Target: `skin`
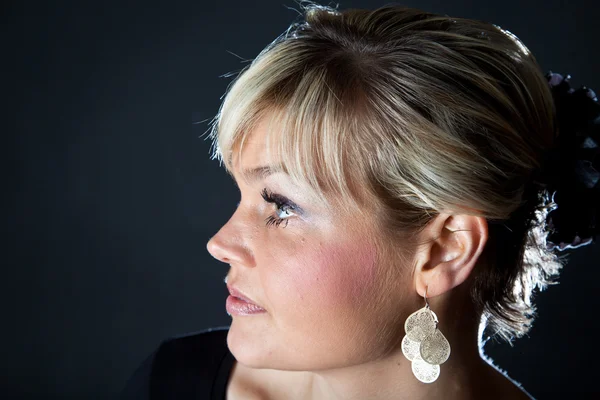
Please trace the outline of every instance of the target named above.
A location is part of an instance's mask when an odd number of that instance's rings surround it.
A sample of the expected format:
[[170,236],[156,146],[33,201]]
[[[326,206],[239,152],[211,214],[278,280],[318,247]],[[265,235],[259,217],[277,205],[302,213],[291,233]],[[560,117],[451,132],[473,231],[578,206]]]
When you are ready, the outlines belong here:
[[[237,287],[268,312],[250,316],[233,316],[226,343],[236,360],[228,385],[227,399],[349,400],[380,399],[462,399],[529,398],[508,379],[482,358],[478,345],[478,319],[467,297],[469,279],[487,239],[487,226],[483,218],[466,215],[439,214],[421,234],[433,241],[419,248],[412,263],[402,266],[381,247],[382,235],[368,215],[328,210],[321,199],[305,185],[292,183],[286,174],[279,172],[254,181],[244,180],[242,171],[278,161],[265,159],[265,125],[259,124],[245,145],[241,163],[234,163],[233,174],[241,194],[241,200],[233,215],[207,243],[207,249],[212,256],[230,266],[227,282]],[[442,365],[439,378],[431,384],[420,383],[413,375],[410,362],[402,354],[400,344],[404,334],[404,322],[410,314],[423,306],[426,287],[429,305],[439,318],[438,328],[451,344],[451,357]],[[260,194],[264,188],[289,199],[303,209],[300,213],[277,211],[277,206],[265,201]],[[289,219],[279,226],[266,226],[264,221],[269,215]]]

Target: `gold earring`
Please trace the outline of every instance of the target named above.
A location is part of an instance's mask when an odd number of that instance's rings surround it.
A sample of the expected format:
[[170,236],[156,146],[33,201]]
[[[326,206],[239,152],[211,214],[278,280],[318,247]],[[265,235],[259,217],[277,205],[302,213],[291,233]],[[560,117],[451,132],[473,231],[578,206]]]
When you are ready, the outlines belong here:
[[438,319],[436,314],[431,310],[427,301],[427,285],[425,295],[425,306],[411,314],[405,321],[405,330],[406,334],[402,341],[402,352],[407,359],[412,362],[412,372],[419,381],[426,383],[434,382],[439,377],[440,371],[440,364],[444,363],[449,357],[451,349],[448,341],[442,333],[437,329]]

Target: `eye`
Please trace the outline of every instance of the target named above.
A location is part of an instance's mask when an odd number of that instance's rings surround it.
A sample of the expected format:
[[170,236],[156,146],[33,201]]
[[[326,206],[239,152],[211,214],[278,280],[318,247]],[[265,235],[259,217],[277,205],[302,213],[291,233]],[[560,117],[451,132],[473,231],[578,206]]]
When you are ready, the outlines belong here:
[[295,211],[300,208],[288,199],[278,194],[270,192],[265,188],[264,188],[261,193],[262,196],[265,201],[271,203],[276,204],[277,208],[276,212],[277,216],[270,216],[265,220],[267,226],[273,225],[277,227],[285,221],[284,228],[289,222],[289,217],[295,215]]

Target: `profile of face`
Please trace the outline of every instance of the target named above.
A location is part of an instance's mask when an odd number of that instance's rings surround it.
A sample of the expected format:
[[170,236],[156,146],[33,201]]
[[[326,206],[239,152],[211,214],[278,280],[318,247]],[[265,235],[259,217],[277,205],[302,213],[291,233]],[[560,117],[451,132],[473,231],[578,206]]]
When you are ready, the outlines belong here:
[[[360,364],[383,356],[397,346],[403,335],[403,321],[415,309],[411,299],[416,295],[408,266],[398,266],[393,259],[386,259],[377,245],[382,238],[373,221],[358,214],[328,211],[321,199],[306,186],[293,183],[285,173],[277,172],[253,181],[243,179],[243,171],[266,166],[265,125],[261,122],[247,140],[242,155],[242,164],[234,163],[232,172],[241,194],[241,200],[233,215],[207,243],[207,249],[212,256],[230,266],[226,282],[236,287],[265,309],[265,313],[243,316],[233,315],[227,339],[228,346],[237,361],[249,367],[285,370],[320,370]],[[266,201],[264,197],[277,199],[276,203]],[[267,164],[276,164],[278,160],[273,158]]]

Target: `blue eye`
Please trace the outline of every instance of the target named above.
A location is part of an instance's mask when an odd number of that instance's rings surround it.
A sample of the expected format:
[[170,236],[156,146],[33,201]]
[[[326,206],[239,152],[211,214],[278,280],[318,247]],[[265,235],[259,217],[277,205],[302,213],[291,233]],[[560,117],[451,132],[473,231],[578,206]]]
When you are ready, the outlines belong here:
[[[265,201],[271,203],[276,204],[277,208],[276,212],[277,216],[270,216],[265,220],[267,226],[273,225],[277,227],[285,221],[284,228],[289,222],[289,216],[295,215],[294,211],[298,210],[300,208],[288,199],[281,195],[270,192],[265,188],[264,188],[261,193],[262,196]],[[279,217],[280,213],[287,214],[285,218]]]

